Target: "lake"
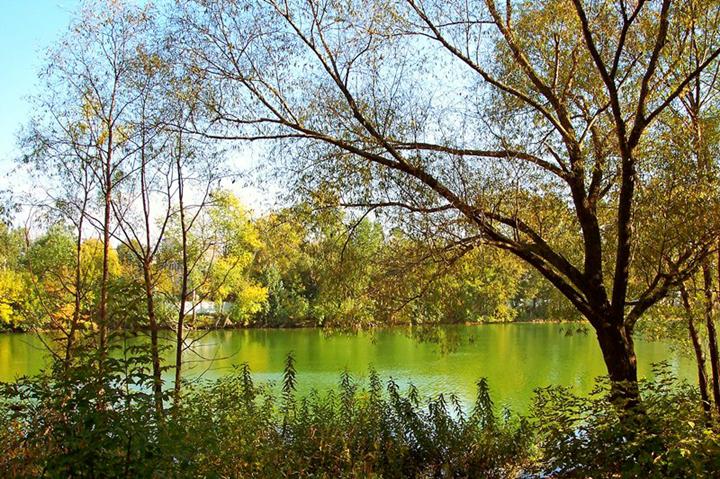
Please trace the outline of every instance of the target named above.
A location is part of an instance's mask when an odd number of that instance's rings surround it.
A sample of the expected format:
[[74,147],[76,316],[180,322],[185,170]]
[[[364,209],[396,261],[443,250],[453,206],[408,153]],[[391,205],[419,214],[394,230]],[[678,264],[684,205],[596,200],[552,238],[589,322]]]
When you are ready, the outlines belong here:
[[[341,371],[347,368],[356,379],[366,378],[369,366],[377,370],[384,380],[391,377],[403,386],[413,382],[423,395],[454,392],[468,405],[474,400],[475,384],[480,377],[487,377],[496,404],[509,406],[518,411],[526,411],[534,389],[554,384],[568,386],[581,393],[589,392],[596,377],[606,372],[593,330],[581,334],[574,331],[581,326],[572,324],[511,323],[444,327],[434,330],[439,340],[417,339],[410,328],[381,329],[372,333],[348,334],[330,334],[318,329],[261,329],[213,331],[205,334],[187,355],[186,377],[212,379],[232,371],[233,366],[247,362],[258,381],[280,381],[286,355],[291,351],[295,353],[300,393],[313,389],[324,390],[338,384]],[[29,334],[0,334],[0,381],[10,381],[20,375],[37,373],[45,366],[46,355],[38,338]],[[695,382],[695,367],[692,359],[679,354],[665,344],[637,339],[636,344],[640,376],[650,377],[652,363],[667,361],[679,377]],[[168,351],[167,360],[171,361],[172,353]],[[173,372],[167,372],[168,382]]]

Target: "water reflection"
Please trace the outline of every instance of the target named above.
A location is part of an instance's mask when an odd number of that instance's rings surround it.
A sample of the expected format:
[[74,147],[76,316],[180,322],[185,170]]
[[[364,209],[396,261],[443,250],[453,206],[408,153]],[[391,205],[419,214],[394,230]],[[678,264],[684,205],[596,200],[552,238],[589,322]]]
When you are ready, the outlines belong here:
[[[213,379],[228,373],[235,366],[248,362],[258,381],[277,381],[281,379],[285,357],[291,350],[296,355],[300,393],[306,393],[311,389],[324,390],[337,385],[341,371],[346,369],[356,378],[366,378],[369,367],[375,368],[384,379],[392,378],[403,387],[413,382],[424,395],[453,392],[467,404],[474,400],[475,384],[480,377],[488,378],[495,401],[521,411],[527,409],[533,389],[554,384],[568,386],[581,393],[589,392],[595,378],[605,372],[601,354],[592,333],[566,335],[567,326],[552,324],[492,324],[488,325],[451,327],[440,330],[446,341],[434,342],[415,339],[410,329],[392,329],[360,334],[330,334],[314,329],[284,330],[230,330],[209,332],[198,337],[192,351],[187,354],[187,378]],[[44,356],[38,339],[30,335],[0,334],[0,380],[11,380],[18,375],[36,373],[44,366]],[[673,371],[681,377],[693,381],[694,369],[690,359],[680,356],[664,344],[638,340],[636,344],[641,377],[649,377],[652,363],[668,361]],[[166,360],[172,363],[173,351],[166,351]],[[168,370],[166,380],[171,381],[172,372]]]

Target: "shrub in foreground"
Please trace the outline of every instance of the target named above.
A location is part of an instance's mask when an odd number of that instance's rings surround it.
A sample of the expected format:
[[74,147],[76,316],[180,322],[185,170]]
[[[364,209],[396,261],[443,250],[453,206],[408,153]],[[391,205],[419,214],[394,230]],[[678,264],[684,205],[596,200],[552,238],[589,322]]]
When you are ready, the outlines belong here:
[[537,390],[534,400],[534,422],[540,454],[536,468],[552,472],[553,477],[580,477],[604,478],[608,477],[647,478],[720,478],[720,441],[717,419],[705,415],[696,388],[675,379],[665,364],[655,366],[653,381],[640,381],[643,401],[635,410],[627,411],[617,407],[610,399],[608,380],[599,380],[591,395],[579,396],[567,388],[553,387]]
[[163,420],[156,417],[151,396],[146,393],[152,380],[144,366],[147,357],[127,357],[107,360],[100,380],[96,364],[54,370],[54,374],[22,379],[4,386],[0,410],[0,477],[226,477],[255,478],[316,477],[374,477],[393,478],[416,477],[513,477],[528,461],[532,436],[526,419],[496,416],[485,380],[479,381],[477,400],[470,413],[464,412],[456,396],[441,396],[423,403],[413,386],[403,393],[392,379],[384,384],[373,371],[365,385],[358,384],[346,373],[342,375],[338,389],[297,398],[294,361],[289,357],[281,387],[254,384],[247,364],[216,382],[187,388],[179,406],[168,410]]
[[384,388],[376,373],[371,372],[366,388],[360,388],[348,374],[343,374],[337,390],[324,395],[314,393],[299,399],[294,394],[294,366],[289,360],[280,395],[274,395],[271,389],[254,385],[246,365],[235,375],[193,392],[184,401],[174,430],[183,437],[170,443],[182,445],[195,438],[203,438],[194,449],[181,448],[173,452],[188,473],[204,476],[233,477],[394,477],[512,477],[527,460],[531,437],[527,420],[496,417],[486,382],[479,381],[476,405],[468,415],[463,411],[457,398],[441,396],[422,405],[412,385],[404,395],[391,379]]

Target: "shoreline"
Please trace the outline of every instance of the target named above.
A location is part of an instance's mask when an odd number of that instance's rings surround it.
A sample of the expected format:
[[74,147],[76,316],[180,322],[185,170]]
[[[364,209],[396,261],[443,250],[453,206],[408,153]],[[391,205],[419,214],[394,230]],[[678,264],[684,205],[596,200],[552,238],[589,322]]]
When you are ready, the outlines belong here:
[[[582,319],[574,320],[560,319],[556,320],[548,319],[526,319],[514,321],[455,322],[446,322],[415,324],[381,324],[363,328],[303,325],[303,324],[279,326],[252,325],[248,326],[235,325],[212,327],[202,327],[192,328],[188,330],[206,332],[210,331],[257,330],[281,330],[312,329],[345,332],[362,332],[383,329],[406,328],[427,328],[461,326],[477,326],[523,324],[574,324],[588,326],[588,322]],[[55,329],[33,329],[29,330],[15,329],[0,330],[0,334],[16,334],[49,333],[59,331]],[[138,328],[131,332],[137,334],[149,331],[149,328]],[[175,331],[170,327],[160,327],[159,331]]]

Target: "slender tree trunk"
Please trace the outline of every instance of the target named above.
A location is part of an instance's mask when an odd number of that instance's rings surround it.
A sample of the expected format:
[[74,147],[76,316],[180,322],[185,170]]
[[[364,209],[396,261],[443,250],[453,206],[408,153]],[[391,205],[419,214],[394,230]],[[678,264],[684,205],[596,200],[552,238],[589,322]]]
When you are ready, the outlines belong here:
[[111,209],[110,204],[110,191],[109,188],[105,198],[106,206],[105,204],[104,218],[105,224],[103,228],[103,257],[100,300],[99,311],[100,345],[101,351],[104,351],[106,340],[107,318],[108,285],[109,273],[109,265],[110,235],[109,226]]
[[68,334],[66,345],[64,361],[66,370],[69,366],[74,350],[74,339],[80,316],[82,279],[81,268],[82,226],[82,220],[80,221],[76,241],[76,259],[74,285],[74,308],[72,320]]
[[[720,353],[718,352],[717,335],[713,314],[712,267],[712,260],[708,257],[703,260],[702,267],[704,302],[704,314],[707,331],[712,379],[711,387],[716,411],[720,414]],[[694,83],[694,88],[688,96],[689,104],[688,112],[694,131],[694,146],[698,169],[704,173],[710,172],[711,158],[707,142],[704,141],[702,118],[703,101],[701,80],[698,76]],[[695,42],[695,30],[692,29],[692,41]],[[696,57],[696,69],[700,60]]]
[[196,310],[197,312],[196,305],[196,291],[197,290],[193,289],[192,294],[192,314],[191,319],[192,317],[192,323],[195,324],[196,320]]
[[[100,371],[102,372],[107,351],[107,322],[108,316],[107,312],[109,269],[111,208],[112,196],[112,165],[113,141],[112,122],[108,121],[108,143],[104,167],[104,205],[103,228],[103,250],[102,275],[100,289],[99,320],[99,337]],[[109,117],[112,118],[112,112]]]
[[681,285],[680,290],[683,303],[687,316],[689,334],[693,345],[698,373],[698,383],[700,391],[703,408],[706,414],[710,415],[712,409],[708,389],[708,380],[705,365],[706,360],[698,332],[694,323],[694,316],[687,291],[684,285]]
[[161,367],[159,355],[159,329],[155,313],[154,298],[152,283],[152,274],[150,270],[150,264],[146,261],[143,265],[143,269],[146,299],[147,311],[150,329],[153,378],[153,393],[156,411],[159,419],[164,415],[162,391],[162,386]]
[[704,286],[705,304],[704,312],[708,338],[708,347],[710,355],[710,361],[712,377],[712,388],[716,411],[720,414],[720,353],[718,349],[717,332],[713,315],[713,303],[711,265],[709,261],[704,261],[702,268]]
[[[720,318],[720,238],[718,238],[717,245],[718,250],[717,251],[717,287],[715,299],[716,301],[716,312]],[[713,378],[714,383],[713,386],[713,391],[720,389],[720,385],[717,384],[715,376]],[[714,335],[712,339],[715,346],[716,353],[718,348],[717,345],[717,337]],[[720,410],[720,405],[716,404],[716,409]],[[713,324],[713,330],[715,329]]]
[[81,253],[83,229],[86,210],[88,201],[87,174],[87,165],[84,163],[84,185],[85,189],[78,222],[76,241],[75,247],[76,261],[74,275],[74,307],[73,316],[67,338],[64,362],[67,371],[71,361],[75,346],[75,335],[80,319],[81,301],[83,285],[82,284],[82,257]]
[[176,336],[175,380],[174,387],[174,397],[175,405],[179,404],[181,387],[182,369],[182,359],[184,344],[184,322],[186,313],[185,308],[188,295],[188,259],[187,228],[185,215],[184,194],[184,189],[181,154],[182,154],[182,142],[179,138],[178,153],[176,161],[178,188],[178,198],[181,229],[182,265],[182,272],[180,296],[180,302],[178,316]]
[[159,349],[159,328],[155,312],[153,275],[151,270],[153,258],[153,249],[151,245],[151,236],[150,231],[151,225],[150,194],[146,176],[147,158],[145,152],[145,135],[144,130],[142,135],[141,164],[140,172],[142,201],[145,228],[145,246],[142,250],[142,263],[148,320],[150,329],[152,370],[153,378],[153,394],[157,417],[161,420],[164,415],[161,367]]

